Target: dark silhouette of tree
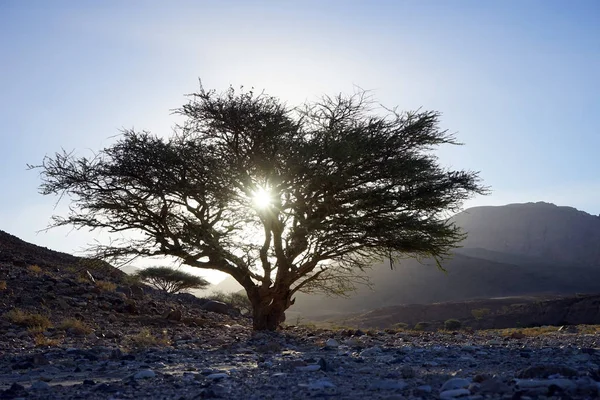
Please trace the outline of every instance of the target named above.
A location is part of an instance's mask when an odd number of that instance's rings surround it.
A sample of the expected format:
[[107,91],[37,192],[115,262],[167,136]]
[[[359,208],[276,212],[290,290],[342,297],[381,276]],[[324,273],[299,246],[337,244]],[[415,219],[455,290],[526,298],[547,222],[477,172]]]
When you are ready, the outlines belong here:
[[276,329],[297,292],[323,291],[338,296],[366,281],[365,269],[376,262],[411,257],[430,257],[439,262],[464,238],[462,232],[448,220],[449,213],[459,210],[464,200],[486,192],[475,172],[443,169],[433,151],[441,144],[458,144],[453,136],[439,127],[439,113],[431,111],[402,112],[377,106],[363,90],[349,96],[324,97],[319,101],[291,109],[274,97],[231,88],[223,94],[201,88],[177,113],[186,119],[169,138],[127,129],[115,144],[89,158],[63,152],[43,160],[40,193],[66,195],[73,201],[68,216],[54,216],[52,226],[72,225],[77,228],[105,229],[114,233],[137,232],[143,235],[123,236],[110,244],[92,247],[100,257],[172,256],[193,267],[226,272],[244,287],[253,306],[254,329]]
[[177,293],[184,290],[193,289],[203,289],[210,285],[206,280],[200,277],[183,271],[177,270],[167,267],[149,267],[135,272],[134,276],[138,278],[143,282],[168,293]]

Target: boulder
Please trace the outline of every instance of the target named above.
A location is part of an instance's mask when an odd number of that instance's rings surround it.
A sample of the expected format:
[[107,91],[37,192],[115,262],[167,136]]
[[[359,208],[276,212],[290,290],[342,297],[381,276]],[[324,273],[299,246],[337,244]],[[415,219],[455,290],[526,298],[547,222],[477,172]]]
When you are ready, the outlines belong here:
[[176,309],[168,309],[163,313],[163,317],[168,320],[175,321],[181,321],[182,317],[182,313],[180,310]]
[[217,301],[211,300],[202,305],[202,309],[212,312],[223,314],[229,314],[230,306],[225,303]]

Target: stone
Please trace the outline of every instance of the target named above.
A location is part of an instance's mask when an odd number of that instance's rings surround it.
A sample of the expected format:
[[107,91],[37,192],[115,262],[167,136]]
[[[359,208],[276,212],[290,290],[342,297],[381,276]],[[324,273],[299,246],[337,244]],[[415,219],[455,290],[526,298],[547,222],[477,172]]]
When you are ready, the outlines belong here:
[[453,399],[461,397],[469,396],[471,394],[469,390],[465,389],[452,389],[454,390],[449,390],[441,392],[439,397],[441,398],[439,399]]
[[228,374],[224,372],[221,372],[217,373],[213,373],[206,376],[207,379],[214,380],[219,380],[229,378],[229,374]]
[[163,314],[163,318],[174,321],[181,321],[182,317],[182,312],[178,309],[167,309]]
[[409,386],[406,382],[400,380],[378,380],[371,383],[368,390],[402,390]]
[[505,383],[499,379],[495,378],[490,378],[492,379],[487,379],[480,382],[478,391],[481,393],[494,393],[501,394],[510,393],[512,389]]
[[147,369],[143,370],[141,370],[134,374],[133,377],[133,378],[137,380],[144,379],[151,379],[156,377],[156,373],[153,370]]
[[402,378],[407,379],[415,378],[416,374],[414,370],[411,366],[406,365],[401,368],[400,371]]
[[339,342],[336,340],[332,338],[330,338],[325,342],[325,346],[329,348],[335,348],[339,347]]
[[524,369],[517,372],[516,377],[522,379],[547,378],[552,375],[559,375],[565,377],[572,377],[577,376],[577,371],[572,368],[566,366],[560,365],[535,365]]
[[303,366],[299,366],[295,368],[297,371],[306,372],[312,372],[317,371],[321,369],[321,366],[318,364],[311,364],[309,365]]
[[428,394],[432,392],[432,387],[429,385],[421,385],[415,388],[416,391],[423,394]]
[[321,390],[329,388],[335,388],[335,386],[332,382],[325,378],[323,378],[318,380],[308,383],[310,384],[299,384],[298,386],[307,388],[310,390]]
[[368,348],[360,352],[360,356],[363,357],[370,357],[379,355],[382,353],[382,349],[379,347],[375,346],[375,347]]
[[48,383],[40,380],[41,381],[34,381],[31,386],[31,389],[36,390],[42,391],[49,390],[51,387]]
[[202,305],[202,309],[203,309],[207,311],[222,314],[228,314],[229,312],[229,306],[225,303],[217,301],[211,300]]
[[454,378],[447,380],[443,385],[442,384],[441,391],[446,391],[465,388],[469,386],[471,382],[470,380],[462,378]]
[[138,285],[132,285],[130,286],[129,287],[129,291],[125,293],[127,294],[129,298],[134,299],[143,299],[145,294],[144,291],[143,287],[142,287]]

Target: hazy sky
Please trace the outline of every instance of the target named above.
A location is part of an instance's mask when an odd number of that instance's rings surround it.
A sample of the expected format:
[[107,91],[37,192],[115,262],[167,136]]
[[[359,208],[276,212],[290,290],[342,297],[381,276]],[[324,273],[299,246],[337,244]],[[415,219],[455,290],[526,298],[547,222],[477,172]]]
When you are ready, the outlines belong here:
[[469,206],[542,200],[575,207],[594,214],[600,214],[600,127],[600,1],[513,0],[313,1],[65,1],[1,0],[0,5],[0,117],[2,141],[0,147],[0,228],[33,243],[75,253],[93,236],[60,230],[35,234],[48,224],[56,199],[38,195],[39,176],[37,171],[26,171],[26,163],[38,164],[44,156],[64,148],[82,154],[111,144],[121,128],[140,128],[167,135],[175,119],[169,112],[186,101],[183,95],[197,89],[199,77],[207,88],[224,89],[230,84],[262,89],[294,105],[324,93],[351,92],[354,84],[371,90],[382,103],[404,109],[428,108],[443,112],[443,127],[456,132],[464,147],[443,149],[439,154],[444,165],[477,170],[493,190],[492,195],[469,202]]

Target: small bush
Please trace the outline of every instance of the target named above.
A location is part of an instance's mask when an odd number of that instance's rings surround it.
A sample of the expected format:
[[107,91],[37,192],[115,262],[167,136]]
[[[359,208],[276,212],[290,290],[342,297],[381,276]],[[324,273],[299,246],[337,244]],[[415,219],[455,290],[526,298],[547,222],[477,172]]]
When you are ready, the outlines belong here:
[[67,331],[76,335],[85,335],[91,333],[92,329],[80,320],[73,318],[67,318],[61,322],[58,328]]
[[176,293],[184,290],[193,289],[203,289],[210,285],[206,280],[198,276],[181,271],[166,267],[149,267],[136,272],[135,276],[136,276],[144,283],[151,285],[157,289],[162,290],[168,293]]
[[107,281],[96,281],[96,286],[100,289],[104,291],[113,292],[115,291],[117,286],[115,283]]
[[444,322],[444,328],[447,330],[458,330],[460,329],[462,325],[460,320],[456,319],[449,319]]
[[23,311],[17,308],[14,308],[8,312],[4,314],[4,318],[16,325],[22,326],[42,331],[52,326],[52,324],[48,317],[40,314],[35,314]]
[[6,281],[0,281],[0,290],[5,290],[7,289],[7,285]]
[[487,316],[491,313],[490,309],[486,308],[483,308],[479,309],[473,309],[471,312],[471,313],[476,320],[480,320]]
[[134,274],[128,275],[130,274],[123,276],[121,279],[122,284],[131,286],[134,285],[140,285],[142,282],[141,278],[138,275]]
[[135,347],[140,348],[158,346],[166,346],[170,344],[165,332],[164,331],[161,339],[153,335],[149,329],[143,328],[138,334],[134,335],[129,338],[130,343]]
[[28,271],[35,275],[38,275],[42,273],[42,268],[37,265],[31,265],[27,267]]
[[428,329],[431,325],[431,323],[422,321],[424,322],[419,322],[415,325],[414,329],[418,331],[424,331]]
[[394,329],[400,330],[404,330],[408,329],[409,325],[407,323],[401,322],[400,322],[393,324],[392,327]]
[[61,340],[48,338],[42,334],[39,334],[34,337],[34,342],[35,346],[39,347],[52,346],[57,346],[62,342],[60,341]]

